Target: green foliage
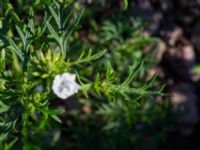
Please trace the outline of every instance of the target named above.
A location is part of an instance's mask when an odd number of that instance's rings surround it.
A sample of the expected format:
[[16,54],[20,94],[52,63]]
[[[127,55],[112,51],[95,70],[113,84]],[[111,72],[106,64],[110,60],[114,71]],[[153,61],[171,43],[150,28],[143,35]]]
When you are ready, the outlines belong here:
[[[134,143],[134,137],[128,133],[134,125],[141,121],[146,122],[152,122],[157,119],[164,117],[166,112],[152,118],[148,116],[149,111],[156,110],[156,114],[162,112],[159,104],[149,103],[157,96],[165,96],[162,92],[163,86],[156,87],[157,79],[155,75],[149,80],[145,79],[145,74],[147,70],[153,63],[153,58],[149,55],[145,55],[141,50],[147,45],[152,43],[155,39],[140,34],[143,27],[143,21],[137,19],[129,18],[127,23],[123,23],[127,18],[118,19],[114,18],[104,20],[100,23],[84,15],[84,9],[77,9],[77,5],[82,7],[80,3],[67,0],[44,0],[30,1],[30,5],[27,1],[19,0],[12,4],[7,0],[2,0],[0,7],[0,16],[1,20],[0,35],[0,125],[0,139],[2,143],[1,149],[22,149],[26,150],[33,149],[52,149],[56,147],[62,149],[57,143],[61,137],[61,132],[64,133],[69,129],[71,133],[70,138],[76,137],[74,142],[72,148],[81,149],[83,143],[79,143],[81,138],[88,135],[92,132],[92,137],[97,138],[99,136],[90,130],[97,128],[102,136],[109,137],[120,135],[124,138],[123,144]],[[88,105],[93,108],[90,112],[85,114],[81,109],[63,110],[55,104],[60,103],[64,103],[57,98],[52,89],[52,84],[55,76],[66,72],[75,73],[81,88],[78,94],[70,98],[82,106]],[[79,22],[83,16],[83,24],[89,19],[90,37],[84,39],[78,31],[80,28]],[[67,113],[71,119],[67,126],[60,115]],[[85,115],[88,121],[83,130],[81,126],[83,120],[79,119],[81,115]],[[110,147],[116,149],[111,138],[108,142],[108,147],[102,146],[106,148]],[[23,4],[24,9],[15,11],[14,4],[17,8]],[[128,5],[128,1],[124,0],[124,10]],[[114,139],[113,141],[117,143],[119,139]],[[66,129],[61,126],[66,125]],[[133,139],[128,139],[129,135]],[[115,131],[113,135],[111,131]],[[101,119],[97,120],[99,116]]]

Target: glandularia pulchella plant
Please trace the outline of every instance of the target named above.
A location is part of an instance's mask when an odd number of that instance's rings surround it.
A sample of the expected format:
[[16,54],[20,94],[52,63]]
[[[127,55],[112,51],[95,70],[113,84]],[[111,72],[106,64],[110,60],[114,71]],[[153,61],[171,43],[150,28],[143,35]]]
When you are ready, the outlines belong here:
[[[105,97],[112,103],[122,100],[135,104],[139,104],[139,100],[145,97],[151,97],[161,94],[162,89],[150,90],[156,80],[155,76],[142,86],[133,86],[131,83],[137,73],[142,67],[142,63],[134,67],[130,66],[125,81],[121,80],[119,73],[114,70],[109,62],[105,62],[105,69],[97,72],[94,79],[87,76],[83,76],[79,71],[89,65],[95,68],[93,62],[99,60],[104,57],[106,50],[99,51],[91,50],[84,50],[80,53],[75,52],[71,56],[71,50],[68,43],[73,33],[80,27],[79,22],[84,11],[83,9],[77,10],[73,8],[73,2],[66,0],[42,1],[43,5],[41,10],[45,10],[42,14],[40,19],[35,18],[34,7],[30,6],[28,16],[22,19],[15,12],[12,6],[8,0],[2,0],[1,4],[0,37],[0,125],[0,140],[5,139],[11,135],[15,135],[32,122],[39,118],[46,119],[51,118],[59,122],[61,122],[58,116],[62,111],[58,108],[54,108],[50,105],[52,101],[57,101],[61,98],[66,100],[73,95],[79,97],[83,96],[90,97],[89,95]],[[36,0],[35,5],[38,5]]]

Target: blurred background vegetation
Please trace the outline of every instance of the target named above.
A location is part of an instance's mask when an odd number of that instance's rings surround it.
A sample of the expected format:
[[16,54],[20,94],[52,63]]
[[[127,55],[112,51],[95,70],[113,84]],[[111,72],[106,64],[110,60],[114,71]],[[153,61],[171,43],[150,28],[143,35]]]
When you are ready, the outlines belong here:
[[[103,49],[107,49],[108,53],[91,67],[87,66],[78,68],[81,74],[94,79],[98,70],[105,70],[105,62],[110,61],[116,71],[120,73],[121,79],[126,79],[130,63],[137,67],[143,60],[143,65],[136,74],[134,80],[133,85],[142,86],[149,80],[155,89],[166,84],[164,91],[174,96],[163,97],[159,96],[150,97],[146,95],[136,106],[129,102],[124,102],[118,101],[114,104],[97,95],[91,95],[87,98],[79,96],[70,98],[65,101],[56,100],[52,102],[52,105],[65,110],[61,115],[62,124],[56,123],[50,120],[39,120],[30,124],[30,126],[22,130],[22,135],[17,135],[18,139],[11,137],[1,143],[0,149],[8,150],[11,149],[15,150],[19,149],[30,150],[57,149],[62,150],[69,149],[92,150],[119,150],[123,149],[128,150],[136,149],[147,150],[170,150],[175,149],[180,150],[196,148],[200,148],[198,140],[200,131],[199,124],[199,114],[198,110],[199,106],[199,84],[200,78],[198,61],[199,63],[200,17],[200,2],[197,0],[165,0],[161,1],[157,0],[131,0],[127,1],[105,0],[78,0],[74,2],[74,9],[78,11],[84,7],[84,12],[80,22],[80,27],[71,35],[67,48],[70,56],[74,56],[82,50],[87,50],[92,49],[98,52]],[[35,13],[34,20],[39,23],[44,15],[42,3],[50,4],[50,0],[38,0],[34,1],[30,0],[10,0],[15,12],[22,18],[27,18],[32,7]],[[7,17],[8,25],[4,30],[9,34],[16,34],[9,32],[14,23]],[[0,0],[0,15],[3,10],[1,6],[2,1]],[[157,78],[153,77],[156,73]],[[2,21],[0,18],[0,27]]]

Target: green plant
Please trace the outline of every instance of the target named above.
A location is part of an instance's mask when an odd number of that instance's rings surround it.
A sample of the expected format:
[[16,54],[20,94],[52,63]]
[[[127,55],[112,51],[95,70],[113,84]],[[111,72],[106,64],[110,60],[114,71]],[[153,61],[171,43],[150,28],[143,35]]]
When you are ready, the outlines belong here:
[[[103,104],[97,114],[107,113],[106,117],[111,115],[105,111],[109,108],[112,113],[116,112],[109,107],[120,107],[119,110],[124,106],[128,109],[136,108],[142,104],[142,100],[151,99],[158,95],[162,95],[163,86],[155,88],[156,77],[154,76],[148,81],[144,83],[137,83],[138,76],[137,75],[143,68],[141,54],[134,53],[134,57],[138,57],[139,63],[132,64],[132,61],[125,62],[126,56],[122,54],[127,50],[127,55],[131,54],[130,49],[137,45],[137,50],[141,48],[140,43],[131,40],[125,40],[122,38],[123,30],[122,24],[113,24],[106,21],[102,28],[103,31],[101,35],[103,40],[98,45],[97,49],[104,49],[101,44],[109,50],[102,50],[98,51],[87,48],[84,49],[84,45],[75,51],[73,43],[79,42],[74,32],[80,28],[79,23],[84,11],[75,9],[73,2],[69,1],[54,0],[36,1],[33,6],[28,5],[26,12],[29,16],[21,18],[14,9],[11,3],[7,0],[2,0],[0,11],[1,9],[0,48],[1,52],[0,61],[0,111],[1,115],[0,120],[0,138],[3,142],[2,149],[8,149],[17,142],[24,143],[16,148],[21,149],[41,149],[40,144],[34,143],[41,143],[40,138],[42,139],[54,124],[53,120],[61,123],[59,116],[64,110],[52,105],[56,101],[60,101],[56,96],[52,89],[52,85],[56,75],[61,75],[65,73],[72,73],[80,86],[78,94],[73,97],[74,101],[82,99],[109,100],[108,105]],[[55,131],[55,135],[48,135],[52,138],[51,142],[54,144],[60,133]],[[110,51],[109,44],[110,43],[116,47],[116,51]],[[141,44],[147,44],[149,39],[142,38],[141,41],[148,41]],[[38,9],[43,11],[37,16],[36,14]],[[126,119],[130,124],[132,116]],[[113,114],[118,118],[118,113]],[[110,123],[111,128],[115,127]],[[114,59],[117,54],[118,59]],[[37,19],[38,16],[43,19]],[[114,116],[109,117],[112,120]],[[33,136],[37,135],[38,139]],[[126,2],[125,7],[128,7]],[[116,69],[113,69],[113,64]]]

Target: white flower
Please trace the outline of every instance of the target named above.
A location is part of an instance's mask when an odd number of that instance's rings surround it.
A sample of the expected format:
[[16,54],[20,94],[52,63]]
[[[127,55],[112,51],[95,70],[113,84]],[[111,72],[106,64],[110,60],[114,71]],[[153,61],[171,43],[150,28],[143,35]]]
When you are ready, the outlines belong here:
[[75,78],[76,80],[76,75],[74,74],[69,73],[65,73],[63,74],[59,74],[55,76],[53,83],[52,88],[54,92],[59,98],[64,99],[65,99],[71,96],[76,93],[77,93],[80,88],[79,84],[77,82],[76,84]]

